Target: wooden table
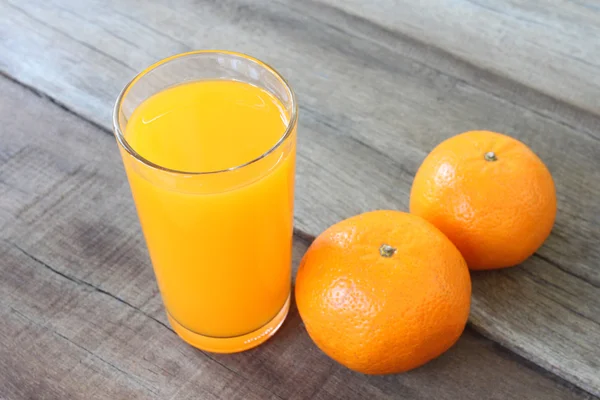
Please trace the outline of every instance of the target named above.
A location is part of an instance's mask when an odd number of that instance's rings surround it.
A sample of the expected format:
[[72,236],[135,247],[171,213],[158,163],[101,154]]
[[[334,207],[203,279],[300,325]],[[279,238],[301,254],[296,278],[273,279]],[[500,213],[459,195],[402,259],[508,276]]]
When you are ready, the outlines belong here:
[[[535,2],[527,0],[282,0],[272,1],[0,0],[0,399],[384,399],[401,398],[446,399],[580,399],[600,396],[600,8],[593,0]],[[422,368],[401,375],[368,377],[351,372],[327,358],[310,341],[294,307],[277,337],[255,350],[233,356],[202,353],[179,340],[167,324],[111,129],[111,108],[120,89],[138,71],[164,56],[197,48],[227,48],[251,54],[270,63],[288,77],[300,100],[300,116],[294,252],[294,267],[314,236],[335,221],[363,211],[381,208],[406,209],[413,175],[428,151],[445,138],[472,128],[502,131],[525,141],[547,164],[556,180],[559,208],[556,224],[549,241],[529,260],[514,269],[473,274],[473,301],[470,323],[460,341],[450,351]]]

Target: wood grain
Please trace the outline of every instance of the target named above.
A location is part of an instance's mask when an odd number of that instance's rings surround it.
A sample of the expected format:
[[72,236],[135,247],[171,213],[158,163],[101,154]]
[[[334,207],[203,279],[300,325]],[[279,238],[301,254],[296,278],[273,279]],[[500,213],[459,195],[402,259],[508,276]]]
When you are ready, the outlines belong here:
[[[301,105],[299,139],[296,227],[312,236],[338,220],[366,210],[385,208],[406,209],[412,176],[427,152],[443,139],[469,129],[492,129],[510,134],[526,142],[548,164],[558,187],[559,211],[555,229],[544,247],[522,266],[510,270],[475,274],[471,324],[487,336],[592,393],[600,395],[600,248],[600,133],[600,120],[591,101],[599,98],[597,78],[577,61],[567,61],[551,52],[564,41],[565,34],[557,25],[578,26],[571,45],[587,52],[594,48],[580,32],[596,32],[593,13],[582,18],[572,5],[552,16],[553,20],[543,28],[544,34],[557,40],[543,42],[549,50],[535,50],[526,43],[537,40],[539,33],[521,19],[524,29],[515,31],[508,21],[504,34],[516,45],[506,48],[485,23],[496,26],[509,18],[486,12],[471,13],[486,30],[472,47],[472,28],[453,39],[448,27],[443,28],[444,41],[435,42],[439,33],[429,33],[425,41],[418,31],[390,27],[394,18],[368,7],[355,8],[356,3],[322,5],[316,2],[182,1],[172,6],[132,1],[2,1],[0,8],[0,66],[5,73],[51,97],[66,108],[105,129],[110,126],[111,107],[119,90],[134,73],[162,57],[193,48],[230,48],[255,55],[279,69],[296,90]],[[435,31],[444,11],[436,11],[437,19],[416,8],[427,32]],[[43,232],[49,222],[41,215],[25,213],[23,217]],[[501,9],[518,10],[525,2],[496,1]],[[487,53],[509,54],[491,69]],[[530,5],[529,11],[539,20],[548,19],[547,12]],[[110,215],[123,199],[109,198],[105,214]],[[90,254],[90,275],[103,273]],[[532,60],[540,61],[540,75],[532,78]],[[9,211],[19,203],[10,202],[0,214],[12,219]],[[545,57],[522,58],[523,51],[533,55],[543,53]],[[57,257],[74,245],[67,240]],[[115,236],[113,246],[131,238]],[[79,178],[82,186],[89,185],[90,178]],[[399,1],[398,10],[411,8]],[[38,163],[24,152],[27,162]],[[71,222],[60,229],[73,230]],[[96,199],[85,206],[97,207]],[[12,150],[1,149],[0,157]],[[449,9],[449,17],[459,18]],[[117,252],[113,257],[128,257]]]
[[[48,98],[0,77],[0,119],[5,124],[0,132],[1,149],[0,174],[4,214],[0,220],[0,357],[0,396],[3,400],[32,399],[345,399],[457,399],[500,399],[525,397],[531,399],[581,399],[593,397],[532,366],[469,329],[449,352],[424,367],[402,375],[370,377],[351,372],[329,359],[310,342],[294,306],[284,325],[274,338],[255,350],[235,355],[209,355],[194,349],[179,339],[167,324],[115,144],[111,135],[52,103]],[[296,267],[310,240],[297,235],[294,240],[294,267]]]
[[600,113],[598,97],[600,88],[600,5],[593,1],[552,0],[541,2],[534,2],[527,0],[427,0],[416,2],[408,0],[380,0],[372,3],[359,0],[317,0],[322,3],[338,8],[358,18],[363,18],[398,35],[406,35],[430,46],[444,50],[454,56],[478,67],[513,80],[548,95],[596,114]]

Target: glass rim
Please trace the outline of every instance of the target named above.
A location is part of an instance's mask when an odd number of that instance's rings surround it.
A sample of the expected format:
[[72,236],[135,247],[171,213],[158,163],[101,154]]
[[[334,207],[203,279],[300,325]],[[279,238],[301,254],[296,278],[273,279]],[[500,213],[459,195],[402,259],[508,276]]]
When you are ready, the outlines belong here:
[[[170,173],[184,175],[207,175],[224,173],[238,170],[253,164],[265,158],[281,146],[292,133],[297,122],[297,111],[298,109],[295,94],[286,79],[272,67],[266,63],[258,59],[243,53],[225,50],[196,50],[187,52],[176,54],[158,61],[143,70],[127,83],[118,96],[113,111],[113,130],[119,144],[135,159],[152,168]],[[283,134],[273,146],[259,156],[242,164],[225,169],[208,171],[187,171],[168,168],[153,162],[141,155],[130,146],[123,133],[119,120],[119,113],[124,99],[131,88],[149,72],[164,64],[180,58],[198,54],[218,54],[231,55],[247,59],[255,63],[264,68],[282,82],[291,99],[291,114],[285,130]]]

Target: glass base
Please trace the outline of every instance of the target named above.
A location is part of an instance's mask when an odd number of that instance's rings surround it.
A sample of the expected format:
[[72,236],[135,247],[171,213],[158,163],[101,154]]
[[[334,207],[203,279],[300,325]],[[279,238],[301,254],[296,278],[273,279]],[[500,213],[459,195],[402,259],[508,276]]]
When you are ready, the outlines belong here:
[[232,353],[244,351],[255,347],[261,344],[274,335],[283,323],[288,313],[290,305],[290,298],[289,296],[283,306],[273,319],[258,329],[247,334],[235,337],[221,338],[206,336],[191,331],[180,324],[167,312],[167,316],[170,324],[176,333],[187,343],[199,349],[210,352],[219,353]]

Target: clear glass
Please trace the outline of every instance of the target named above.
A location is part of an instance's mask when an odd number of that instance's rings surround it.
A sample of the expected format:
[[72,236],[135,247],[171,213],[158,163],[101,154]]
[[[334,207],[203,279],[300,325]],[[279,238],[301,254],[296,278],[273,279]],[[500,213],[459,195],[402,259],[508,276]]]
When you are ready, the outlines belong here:
[[[117,101],[114,112],[114,130],[146,242],[168,318],[174,330],[189,344],[207,351],[227,353],[241,351],[257,346],[275,333],[286,317],[290,301],[295,157],[296,149],[297,105],[293,92],[286,82],[273,68],[247,55],[223,51],[197,51],[170,57],[151,66],[137,76],[124,88]],[[127,141],[126,127],[131,114],[145,100],[167,88],[185,83],[205,80],[234,80],[251,84],[267,91],[279,100],[287,116],[287,126],[273,146],[258,158],[218,171],[179,171],[166,168],[142,157]]]

